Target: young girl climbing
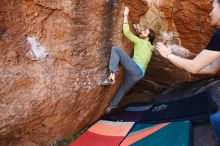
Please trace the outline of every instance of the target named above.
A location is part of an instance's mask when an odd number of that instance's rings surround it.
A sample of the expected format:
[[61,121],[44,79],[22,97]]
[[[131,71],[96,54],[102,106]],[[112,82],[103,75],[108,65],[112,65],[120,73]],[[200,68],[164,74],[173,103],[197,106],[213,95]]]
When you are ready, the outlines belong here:
[[137,36],[136,36],[130,31],[128,22],[129,8],[125,7],[124,11],[123,32],[126,37],[131,41],[134,43],[134,54],[132,58],[119,47],[115,46],[112,47],[111,52],[109,67],[110,73],[107,79],[105,79],[102,83],[102,85],[110,85],[115,83],[115,75],[118,69],[119,62],[125,69],[125,78],[122,85],[121,85],[109,106],[106,109],[107,114],[109,112],[113,109],[117,108],[120,101],[125,94],[135,83],[143,78],[147,67],[152,55],[152,52],[154,48],[153,46],[153,42],[155,38],[155,32],[151,29],[146,29],[142,31],[141,32],[138,38]]

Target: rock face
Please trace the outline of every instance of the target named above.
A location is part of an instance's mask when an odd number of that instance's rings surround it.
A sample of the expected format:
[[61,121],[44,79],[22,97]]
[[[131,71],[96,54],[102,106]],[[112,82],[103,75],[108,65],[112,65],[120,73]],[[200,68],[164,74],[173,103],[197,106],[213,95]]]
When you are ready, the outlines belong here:
[[84,126],[94,121],[102,114],[103,110],[118,87],[120,82],[111,88],[104,88],[98,85],[106,74],[109,54],[112,44],[121,44],[122,36],[121,29],[122,17],[118,17],[121,13],[121,2],[115,1],[110,2],[97,0],[93,1],[88,0],[84,1],[56,1],[52,0],[48,1],[38,0],[3,0],[0,5],[1,9],[0,13],[0,33],[1,37],[0,72],[0,145],[14,144],[19,140],[24,141],[26,140],[40,145],[47,144],[57,139],[61,139],[79,130]]
[[[124,48],[130,55],[132,52],[132,44],[125,39],[122,34],[123,6],[122,1],[114,0],[46,0],[2,0],[0,4],[0,95],[0,145],[47,145],[54,141],[66,137],[79,130],[86,125],[90,124],[99,118],[102,114],[103,110],[110,101],[120,84],[123,78],[123,71],[121,67],[117,76],[117,83],[111,87],[103,87],[99,85],[100,81],[106,76],[109,56],[112,45],[118,45]],[[183,1],[177,0],[168,1],[162,0],[147,0],[143,1],[139,0],[124,0],[124,2],[131,10],[131,23],[139,24],[160,30],[166,33],[171,32],[174,34],[170,42],[180,44],[192,51],[197,53],[203,48],[208,41],[211,34],[211,28],[208,22],[208,16],[211,6],[211,0],[195,0],[191,1],[187,0]],[[170,86],[182,81],[194,79],[191,75],[174,67],[168,62],[155,53],[146,75],[143,81],[147,86]]]
[[[211,11],[212,1],[208,0],[200,1],[195,0],[191,1],[185,0],[186,1],[174,0],[169,1],[163,0],[155,0],[157,1],[150,0],[146,0],[147,4],[148,2],[149,9],[141,19],[140,24],[146,27],[149,27],[160,31],[158,35],[157,39],[164,42],[168,45],[179,45],[190,50],[192,52],[196,54],[200,52],[207,44],[213,31],[212,27],[210,25],[210,21],[209,14]],[[144,79],[144,82],[153,86],[156,84],[161,86],[158,89],[172,86],[178,83],[183,81],[187,81],[202,77],[203,76],[193,76],[187,72],[176,67],[166,60],[160,57],[156,51],[154,55],[150,64],[147,74]]]

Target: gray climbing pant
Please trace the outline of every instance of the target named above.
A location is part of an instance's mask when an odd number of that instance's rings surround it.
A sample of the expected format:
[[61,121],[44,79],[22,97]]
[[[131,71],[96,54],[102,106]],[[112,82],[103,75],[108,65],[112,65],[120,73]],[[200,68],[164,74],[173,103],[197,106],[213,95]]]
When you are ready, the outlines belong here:
[[125,78],[122,85],[121,86],[118,90],[116,94],[113,98],[112,102],[110,104],[111,107],[116,108],[124,95],[136,82],[143,78],[142,72],[139,66],[128,56],[126,52],[124,52],[121,48],[114,46],[113,45],[111,52],[109,67],[109,70],[114,73],[117,72],[119,63],[124,67],[126,71],[125,74]]

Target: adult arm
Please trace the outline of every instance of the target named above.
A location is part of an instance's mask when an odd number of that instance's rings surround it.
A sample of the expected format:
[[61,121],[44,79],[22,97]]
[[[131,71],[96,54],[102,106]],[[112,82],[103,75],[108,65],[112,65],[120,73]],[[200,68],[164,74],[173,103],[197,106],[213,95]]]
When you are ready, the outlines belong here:
[[193,59],[192,60],[179,57],[171,53],[170,49],[165,46],[165,45],[161,43],[157,43],[157,48],[156,48],[160,53],[161,55],[169,60],[178,67],[183,69],[189,72],[194,74],[203,73],[210,73],[213,71],[214,73],[214,70],[209,67],[210,68],[205,68],[207,67],[211,64],[218,58],[220,57],[220,52],[218,51],[214,51],[204,50],[201,52]]
[[198,72],[198,74],[215,74],[219,71],[220,67],[220,59],[215,60],[212,64],[211,64],[207,66]]

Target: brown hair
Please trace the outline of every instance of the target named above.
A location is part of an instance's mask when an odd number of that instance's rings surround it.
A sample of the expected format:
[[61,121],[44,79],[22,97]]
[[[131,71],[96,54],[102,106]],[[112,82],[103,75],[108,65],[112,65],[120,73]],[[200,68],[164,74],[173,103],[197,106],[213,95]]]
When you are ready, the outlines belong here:
[[149,32],[148,37],[151,44],[152,45],[153,45],[156,35],[154,30],[150,29],[149,28]]

